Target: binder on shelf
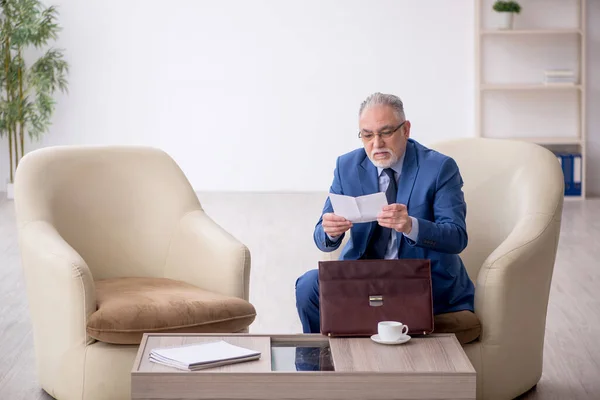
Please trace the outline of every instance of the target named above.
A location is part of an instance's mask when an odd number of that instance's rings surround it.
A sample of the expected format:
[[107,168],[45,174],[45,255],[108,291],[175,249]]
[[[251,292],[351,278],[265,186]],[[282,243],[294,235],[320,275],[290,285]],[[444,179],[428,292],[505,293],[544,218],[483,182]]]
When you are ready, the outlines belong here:
[[571,192],[572,188],[572,160],[567,153],[561,153],[560,156],[562,160],[561,164],[564,176],[564,194],[567,195]]
[[581,196],[582,160],[581,154],[577,153],[556,153],[557,157],[561,165],[564,177],[564,196]]
[[573,180],[572,182],[574,195],[579,196],[582,194],[581,190],[582,190],[581,186],[582,178],[582,158],[581,154],[573,154]]

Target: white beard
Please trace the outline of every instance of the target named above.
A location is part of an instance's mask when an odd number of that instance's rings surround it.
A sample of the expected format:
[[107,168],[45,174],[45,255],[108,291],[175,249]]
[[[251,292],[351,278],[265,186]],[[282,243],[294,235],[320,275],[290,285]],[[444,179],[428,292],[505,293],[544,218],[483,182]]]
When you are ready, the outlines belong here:
[[[369,156],[369,158],[375,166],[381,168],[385,169],[390,167],[398,161],[398,157],[395,153],[388,149],[374,149]],[[381,153],[384,152],[390,154],[390,158],[386,160],[375,160],[374,158],[374,154],[377,153]]]

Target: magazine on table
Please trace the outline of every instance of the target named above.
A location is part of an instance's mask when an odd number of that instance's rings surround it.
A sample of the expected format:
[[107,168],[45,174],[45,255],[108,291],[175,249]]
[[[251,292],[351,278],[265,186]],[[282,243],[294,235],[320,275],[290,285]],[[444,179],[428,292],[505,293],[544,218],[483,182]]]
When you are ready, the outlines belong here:
[[150,361],[164,365],[184,370],[192,371],[249,361],[257,360],[262,356],[260,352],[234,345],[222,340],[212,342],[202,343],[172,347],[153,349],[150,353]]

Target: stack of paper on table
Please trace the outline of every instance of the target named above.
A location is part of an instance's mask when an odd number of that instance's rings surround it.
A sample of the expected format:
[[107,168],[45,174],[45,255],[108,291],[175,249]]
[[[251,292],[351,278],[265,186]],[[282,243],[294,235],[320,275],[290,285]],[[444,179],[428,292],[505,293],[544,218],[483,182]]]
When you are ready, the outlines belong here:
[[184,370],[197,370],[242,362],[260,359],[261,353],[256,351],[233,345],[222,340],[219,341],[174,347],[153,349],[149,357],[152,362],[158,363]]

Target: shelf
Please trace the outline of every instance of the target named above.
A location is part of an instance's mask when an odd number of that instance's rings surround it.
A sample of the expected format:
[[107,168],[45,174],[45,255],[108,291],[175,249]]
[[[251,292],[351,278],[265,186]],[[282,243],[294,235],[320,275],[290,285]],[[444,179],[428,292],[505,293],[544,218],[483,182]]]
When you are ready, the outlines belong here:
[[576,84],[514,84],[482,84],[480,88],[482,91],[485,90],[581,90],[583,86]]
[[536,143],[542,145],[577,145],[582,143],[581,139],[577,137],[504,137],[501,139],[510,140],[516,140],[529,142]]
[[540,35],[546,35],[577,34],[581,35],[582,31],[579,29],[547,29],[525,30],[500,30],[486,29],[479,31],[481,35]]
[[570,195],[565,195],[564,198],[565,201],[578,201],[583,200],[586,198],[582,195],[576,195],[578,196]]

